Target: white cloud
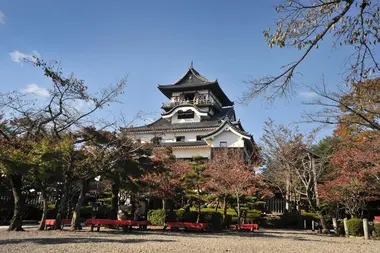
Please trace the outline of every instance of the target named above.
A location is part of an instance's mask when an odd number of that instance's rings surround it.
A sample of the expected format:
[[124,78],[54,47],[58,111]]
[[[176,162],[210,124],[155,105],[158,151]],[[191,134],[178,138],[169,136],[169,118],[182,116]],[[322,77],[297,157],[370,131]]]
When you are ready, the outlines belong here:
[[25,54],[17,50],[14,51],[10,53],[9,54],[11,58],[11,60],[17,63],[21,63],[25,60],[34,61],[34,60],[33,56],[38,57],[40,57],[40,55],[37,51],[33,50],[31,54]]
[[36,84],[28,84],[27,86],[23,91],[27,93],[32,93],[36,95],[44,97],[48,97],[49,95],[49,91],[45,88],[40,87]]
[[1,11],[0,12],[0,24],[5,24],[5,18],[6,18],[5,14]]
[[309,98],[314,97],[318,95],[314,92],[308,91],[310,92],[301,92],[300,91],[299,96],[304,97],[305,97]]

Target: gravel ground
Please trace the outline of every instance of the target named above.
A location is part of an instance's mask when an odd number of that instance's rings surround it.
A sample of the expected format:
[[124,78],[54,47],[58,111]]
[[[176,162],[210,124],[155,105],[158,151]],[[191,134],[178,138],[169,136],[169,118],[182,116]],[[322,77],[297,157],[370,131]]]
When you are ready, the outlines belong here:
[[253,233],[245,232],[207,233],[173,232],[149,231],[125,233],[118,231],[104,229],[100,232],[91,232],[86,228],[80,232],[60,231],[35,231],[35,228],[27,228],[25,232],[8,232],[4,229],[0,230],[0,252],[66,252],[105,252],[109,253],[116,252],[230,252],[292,252],[323,253],[330,252],[363,252],[367,253],[380,252],[380,241],[368,241],[358,238],[342,238],[323,236],[302,231],[284,230],[261,230]]

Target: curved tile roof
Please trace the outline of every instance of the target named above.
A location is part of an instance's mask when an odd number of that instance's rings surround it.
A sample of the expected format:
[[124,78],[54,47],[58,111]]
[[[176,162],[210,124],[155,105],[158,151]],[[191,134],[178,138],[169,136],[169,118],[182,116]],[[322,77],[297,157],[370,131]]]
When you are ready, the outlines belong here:
[[222,109],[219,113],[212,115],[210,119],[204,120],[200,122],[180,123],[172,124],[170,119],[161,118],[150,124],[143,126],[127,128],[123,129],[129,132],[150,132],[166,130],[176,130],[180,131],[200,129],[209,128],[215,128],[219,127],[222,122],[222,120],[235,121],[235,112],[233,107],[227,107]]

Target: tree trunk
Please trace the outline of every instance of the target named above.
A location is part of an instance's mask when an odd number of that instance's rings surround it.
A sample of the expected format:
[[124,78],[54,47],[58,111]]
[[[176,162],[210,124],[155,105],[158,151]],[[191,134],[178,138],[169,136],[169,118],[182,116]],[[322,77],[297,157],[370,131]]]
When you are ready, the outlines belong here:
[[8,231],[25,231],[22,227],[23,204],[22,189],[21,191],[22,183],[22,179],[21,175],[11,175],[9,179],[10,179],[10,182],[12,189],[14,200],[14,207],[13,216],[11,220],[10,227],[9,225]]
[[67,200],[68,191],[69,191],[68,183],[67,179],[65,179],[63,189],[63,193],[60,200],[60,205],[57,213],[55,225],[55,229],[61,229],[61,221],[62,217],[64,214],[66,210]]
[[219,197],[216,204],[215,212],[217,213],[218,212],[219,202]]
[[237,209],[238,218],[237,220],[238,224],[238,228],[240,231],[240,226],[241,222],[240,221],[241,217],[240,206],[240,199],[238,195],[236,196],[237,204]]
[[110,215],[110,219],[117,219],[118,205],[119,199],[120,183],[119,179],[115,179],[112,183],[112,195],[111,206]]
[[47,217],[48,205],[48,199],[47,195],[45,191],[41,189],[42,196],[43,200],[43,211],[40,223],[38,230],[44,230],[45,228],[45,222]]
[[200,222],[201,208],[200,192],[199,185],[197,185],[197,211],[198,211],[196,223],[199,223]]
[[86,183],[87,185],[86,179],[82,179],[80,183],[80,193],[77,202],[75,206],[71,223],[71,230],[78,230],[80,227],[80,210],[82,207],[86,192]]
[[327,226],[327,224],[324,213],[323,211],[319,211],[321,212],[317,212],[320,218],[321,225],[322,227],[322,233],[326,233],[329,234],[330,232]]
[[286,211],[289,212],[290,210],[290,176],[289,172],[286,176],[286,193],[285,197],[286,201],[285,206]]
[[224,225],[227,226],[227,205],[226,196],[224,196],[223,199],[223,215]]
[[320,203],[319,197],[317,177],[316,167],[315,163],[315,159],[311,156],[311,162],[313,178],[314,188],[314,192],[316,204],[317,207],[319,207]]

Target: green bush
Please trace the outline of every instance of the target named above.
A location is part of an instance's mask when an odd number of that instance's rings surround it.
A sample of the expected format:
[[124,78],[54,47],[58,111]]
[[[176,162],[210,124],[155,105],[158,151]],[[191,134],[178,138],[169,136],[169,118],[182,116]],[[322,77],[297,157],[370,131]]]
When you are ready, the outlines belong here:
[[[209,224],[212,229],[218,230],[222,228],[223,220],[223,216],[221,213],[217,212],[201,212],[200,218],[200,222],[203,223],[209,223]],[[177,217],[177,221],[186,222],[191,222],[195,223],[197,219],[198,213],[195,211],[185,212],[185,210],[181,208],[182,209],[178,209],[176,213]]]
[[157,209],[159,210],[149,210],[147,219],[154,225],[164,225],[165,221],[165,210],[161,209]]
[[225,227],[229,227],[232,223],[232,215],[227,214],[224,218],[223,226]]
[[374,225],[374,229],[376,237],[380,237],[380,223],[375,223]]
[[184,216],[185,210],[184,208],[179,208],[181,209],[176,210],[176,213],[177,219],[175,220],[180,221],[181,221],[183,214]]
[[212,229],[216,230],[220,230],[222,228],[223,220],[223,216],[221,213],[217,212],[204,212],[206,213],[201,213],[201,221],[207,223],[209,223]]
[[353,218],[347,221],[347,225],[349,233],[349,235],[356,236],[364,236],[363,225],[363,223],[361,219]]

